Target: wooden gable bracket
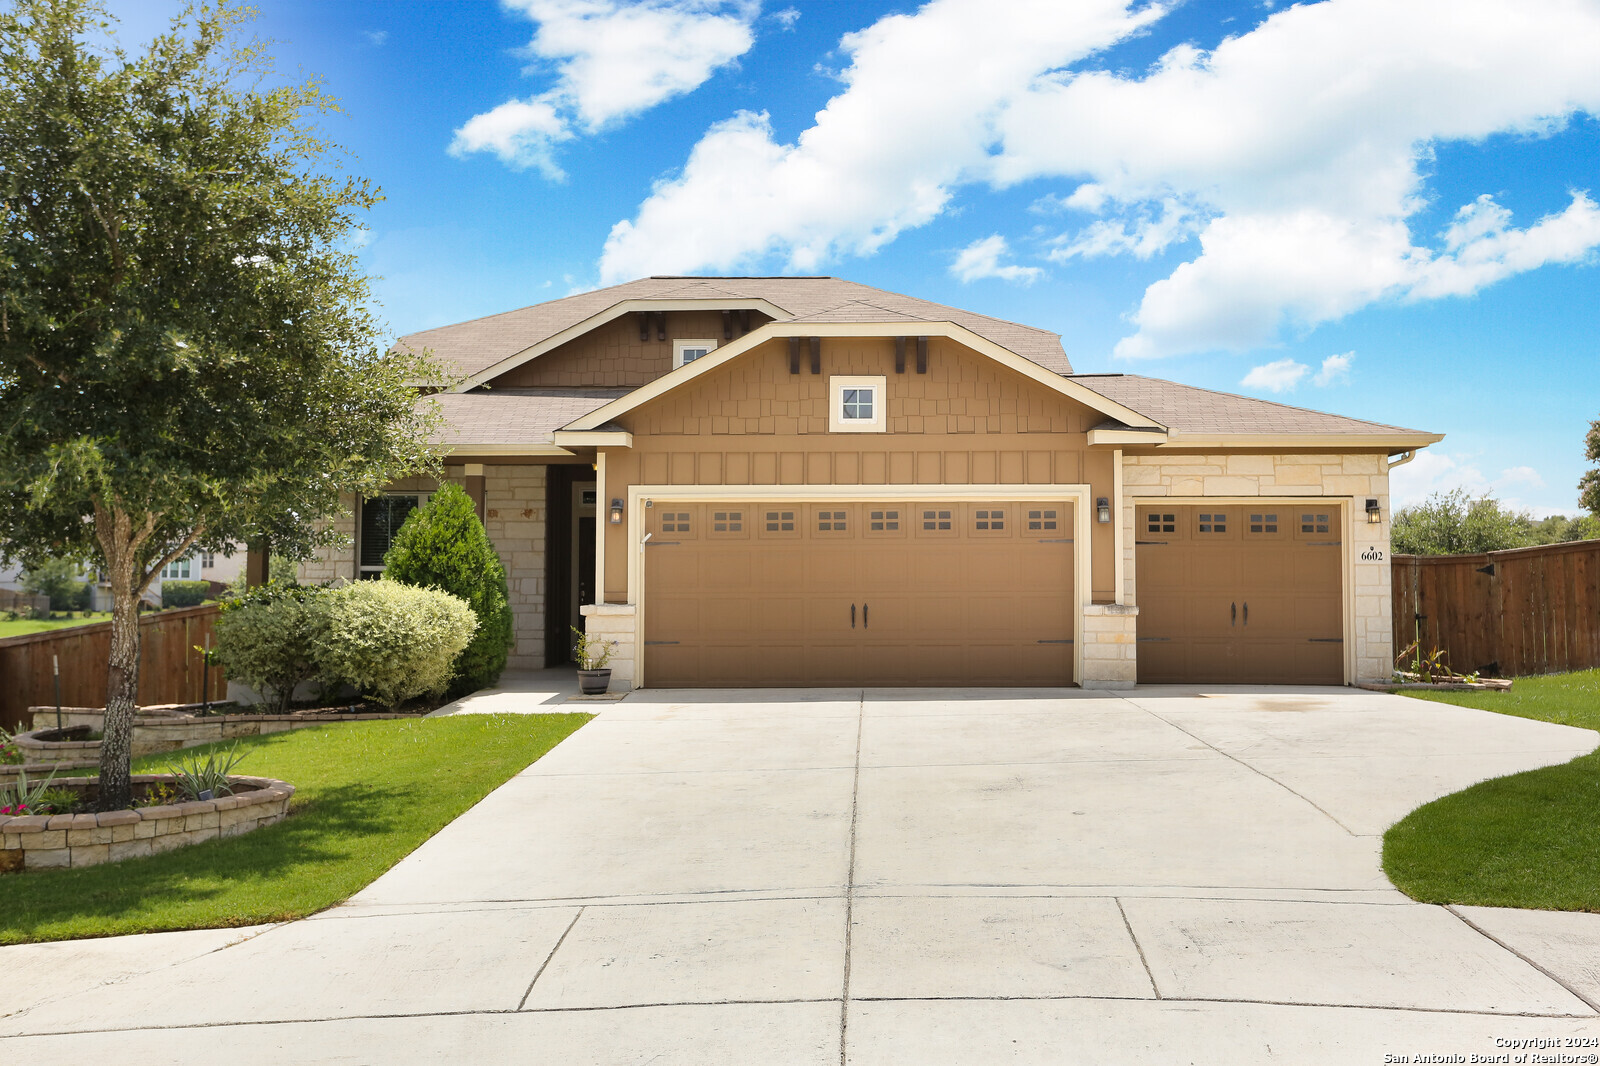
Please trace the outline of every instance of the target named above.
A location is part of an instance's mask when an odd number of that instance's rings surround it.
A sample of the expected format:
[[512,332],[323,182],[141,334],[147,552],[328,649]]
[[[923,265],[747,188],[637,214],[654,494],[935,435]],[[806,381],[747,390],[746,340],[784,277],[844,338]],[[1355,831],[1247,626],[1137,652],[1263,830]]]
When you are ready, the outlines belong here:
[[821,337],[809,337],[810,345],[810,353],[811,373],[819,376],[822,372],[821,361]]
[[651,313],[647,311],[639,311],[637,315],[639,323],[639,339],[641,343],[647,342],[649,338],[650,316]]
[[920,336],[916,338],[917,342],[916,349],[916,369],[918,374],[927,374],[927,360],[928,336]]
[[793,375],[798,375],[800,371],[800,337],[791,335],[788,339],[789,353],[789,372]]
[[749,332],[751,328],[750,321],[750,308],[743,308],[738,311],[739,317],[741,335]]
[[907,338],[903,336],[895,337],[895,373],[900,374],[905,373],[906,367],[906,346]]
[[659,341],[667,341],[667,321],[665,311],[656,312],[657,332]]
[[733,316],[731,311],[726,309],[721,311],[721,315],[723,327],[723,336],[724,340],[731,340],[733,337]]

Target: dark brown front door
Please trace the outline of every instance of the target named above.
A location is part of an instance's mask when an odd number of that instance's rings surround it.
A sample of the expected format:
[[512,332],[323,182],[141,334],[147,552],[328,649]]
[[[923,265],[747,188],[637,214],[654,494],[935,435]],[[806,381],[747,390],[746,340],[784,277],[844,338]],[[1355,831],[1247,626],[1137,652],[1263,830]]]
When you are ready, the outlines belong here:
[[956,685],[1070,685],[1075,615],[1071,507],[1062,503],[992,501],[688,504],[655,503],[646,518],[644,683],[651,686]]
[[1340,516],[1338,504],[1267,503],[1172,506],[1140,505],[1136,511],[1136,584],[1138,605],[1138,679],[1145,683],[1344,684]]

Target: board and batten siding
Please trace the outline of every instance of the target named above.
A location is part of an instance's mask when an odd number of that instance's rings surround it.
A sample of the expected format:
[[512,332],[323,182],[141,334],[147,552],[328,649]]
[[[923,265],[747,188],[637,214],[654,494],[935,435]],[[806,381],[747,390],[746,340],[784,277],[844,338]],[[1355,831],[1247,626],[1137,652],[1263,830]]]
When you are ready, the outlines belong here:
[[[624,498],[632,485],[824,486],[895,485],[1003,485],[1090,484],[1093,495],[1112,496],[1113,453],[1088,449],[1086,433],[1105,417],[948,339],[930,338],[927,374],[917,374],[914,355],[908,354],[906,372],[896,373],[893,338],[824,338],[821,347],[822,374],[811,374],[808,346],[802,351],[799,374],[791,374],[787,340],[772,341],[682,387],[619,417],[618,422],[634,434],[632,449],[607,449],[601,500]],[[829,377],[883,375],[887,388],[886,432],[828,432]],[[1093,598],[1111,600],[1115,591],[1112,526],[1092,526]],[[630,545],[622,535],[606,536],[605,601],[626,603]]]
[[[492,387],[639,387],[671,371],[675,339],[712,339],[719,345],[728,343],[722,314],[717,311],[665,311],[666,339],[662,339],[655,321],[642,341],[638,313],[626,314],[499,375],[490,383]],[[752,330],[770,320],[759,311],[748,311]],[[742,335],[735,311],[734,340]]]

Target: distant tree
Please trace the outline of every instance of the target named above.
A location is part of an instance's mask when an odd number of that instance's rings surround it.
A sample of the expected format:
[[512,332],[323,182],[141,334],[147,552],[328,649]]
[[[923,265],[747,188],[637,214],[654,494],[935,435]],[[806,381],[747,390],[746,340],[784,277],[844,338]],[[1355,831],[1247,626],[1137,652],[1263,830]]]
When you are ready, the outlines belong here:
[[1594,539],[1600,539],[1600,517],[1593,515],[1582,515],[1571,519],[1562,515],[1552,515],[1533,523],[1531,527],[1535,544],[1551,544]]
[[24,570],[21,583],[24,590],[30,594],[47,596],[50,600],[51,611],[72,610],[80,596],[82,586],[81,565],[71,560],[60,558],[47,558]]
[[[1590,469],[1581,476],[1578,486],[1580,493],[1579,503],[1594,515],[1600,515],[1600,469]],[[1600,464],[1600,419],[1591,423],[1585,439],[1585,458],[1592,464]]]
[[386,580],[439,589],[464,599],[477,617],[478,625],[472,640],[456,661],[450,691],[456,697],[494,684],[504,669],[514,639],[506,573],[469,496],[458,484],[446,484],[424,506],[409,513],[384,559]]
[[434,405],[419,405],[414,383],[432,375],[417,359],[385,355],[365,280],[348,248],[358,214],[378,198],[366,181],[341,175],[314,121],[335,106],[315,84],[270,87],[270,62],[258,44],[233,39],[246,14],[229,0],[189,10],[136,55],[116,46],[109,16],[96,0],[12,0],[0,13],[0,555],[34,566],[55,555],[85,557],[105,573],[114,600],[99,795],[102,810],[130,804],[130,743],[139,672],[138,600],[164,565],[194,550],[264,540],[290,558],[339,539],[326,520],[341,512],[341,492],[374,492],[396,478],[435,466],[426,443]]
[[1469,554],[1529,546],[1537,543],[1531,519],[1526,512],[1514,512],[1503,507],[1499,501],[1488,495],[1474,498],[1464,489],[1433,493],[1424,503],[1399,509],[1394,514],[1391,536],[1393,551],[1399,554],[1426,555]]

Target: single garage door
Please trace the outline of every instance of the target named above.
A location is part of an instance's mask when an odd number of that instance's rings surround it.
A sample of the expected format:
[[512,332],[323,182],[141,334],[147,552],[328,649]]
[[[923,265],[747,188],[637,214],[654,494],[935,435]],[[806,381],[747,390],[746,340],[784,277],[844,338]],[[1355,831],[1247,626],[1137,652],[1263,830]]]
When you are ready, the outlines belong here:
[[1144,683],[1344,684],[1340,512],[1333,504],[1266,504],[1138,507],[1136,511],[1136,581],[1138,606],[1138,678]]
[[1070,685],[1075,608],[1071,504],[1001,500],[980,502],[723,503],[689,504],[657,501],[646,511],[644,683],[651,686],[986,685]]

